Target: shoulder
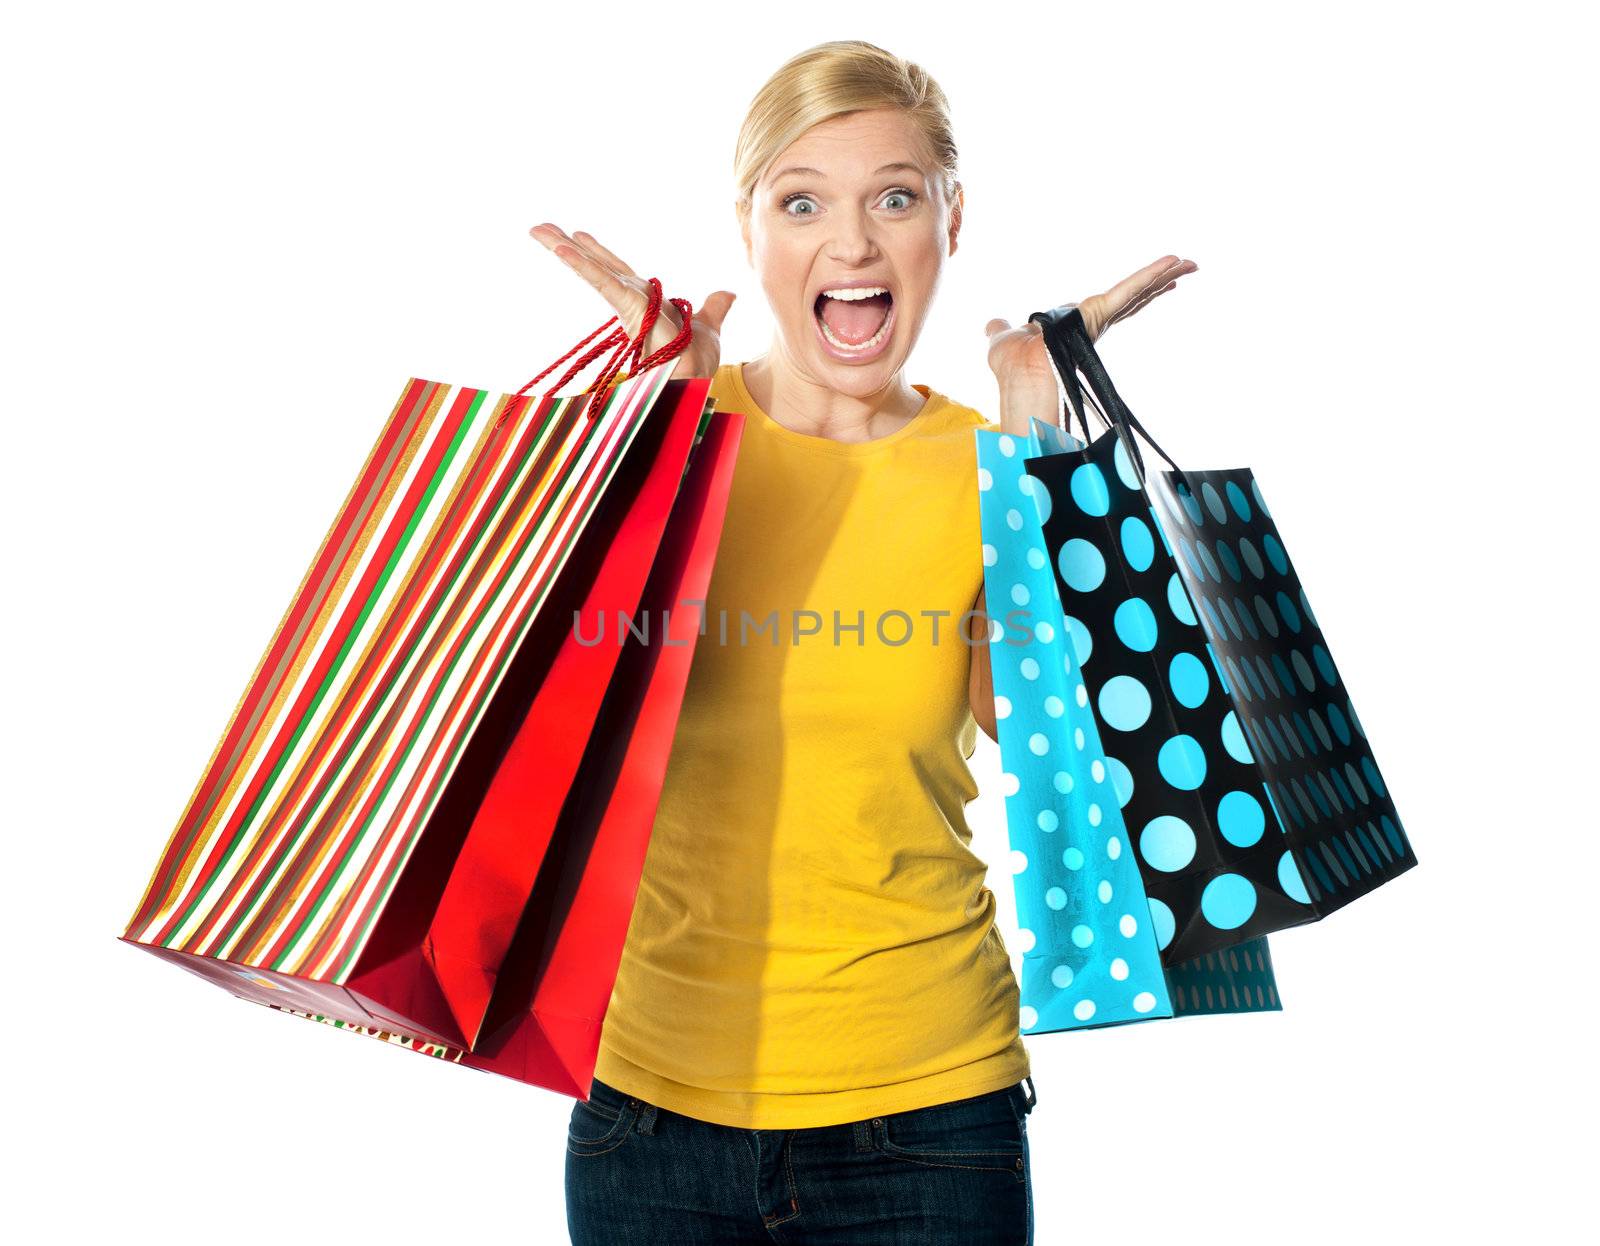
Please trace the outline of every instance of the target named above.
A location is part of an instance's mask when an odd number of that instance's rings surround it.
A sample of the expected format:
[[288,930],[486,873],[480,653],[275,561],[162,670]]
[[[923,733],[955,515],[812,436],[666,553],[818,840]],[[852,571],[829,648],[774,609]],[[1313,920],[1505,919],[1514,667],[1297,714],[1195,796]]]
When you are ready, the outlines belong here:
[[939,390],[930,387],[916,386],[925,392],[931,403],[935,405],[943,422],[964,430],[978,429],[997,431],[1001,427],[998,420],[992,420],[984,413]]
[[709,394],[716,400],[719,407],[725,407],[742,387],[739,363],[726,363],[720,365],[712,376]]

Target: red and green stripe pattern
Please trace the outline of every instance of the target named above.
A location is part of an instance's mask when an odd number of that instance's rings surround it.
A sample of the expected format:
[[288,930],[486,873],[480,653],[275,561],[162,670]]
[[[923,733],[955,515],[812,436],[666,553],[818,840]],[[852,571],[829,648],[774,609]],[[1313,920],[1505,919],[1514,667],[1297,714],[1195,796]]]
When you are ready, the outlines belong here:
[[260,1000],[252,1000],[274,1009],[299,1017],[329,1025],[335,1028],[378,1039],[418,1053],[460,1064],[466,1052],[462,1049],[436,1043],[398,1032],[347,1021],[343,1019]]
[[407,383],[236,707],[125,931],[129,940],[336,983],[346,978],[493,693],[672,369],[669,362],[609,389],[602,412],[587,419],[588,397],[512,397],[412,378]]

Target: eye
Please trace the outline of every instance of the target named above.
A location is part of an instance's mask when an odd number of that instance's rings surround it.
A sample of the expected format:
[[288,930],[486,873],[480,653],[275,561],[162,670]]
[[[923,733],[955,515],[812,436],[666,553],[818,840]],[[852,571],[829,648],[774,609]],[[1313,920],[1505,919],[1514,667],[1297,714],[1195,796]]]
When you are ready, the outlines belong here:
[[[781,202],[780,207],[783,212],[792,216],[814,215],[817,209],[815,202],[809,195],[802,192],[795,192],[785,197]],[[810,206],[807,211],[791,210],[802,204]]]
[[894,211],[901,212],[909,210],[914,204],[918,197],[916,193],[906,188],[896,188],[885,195],[883,203]]

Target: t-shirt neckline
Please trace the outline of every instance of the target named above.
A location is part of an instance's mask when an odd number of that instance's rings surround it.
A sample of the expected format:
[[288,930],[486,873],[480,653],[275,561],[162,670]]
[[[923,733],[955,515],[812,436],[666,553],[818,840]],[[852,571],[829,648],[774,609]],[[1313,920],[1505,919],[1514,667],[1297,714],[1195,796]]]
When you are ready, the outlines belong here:
[[858,442],[841,442],[831,438],[803,433],[779,423],[755,401],[743,379],[743,363],[730,364],[732,382],[738,397],[748,408],[750,415],[773,434],[787,443],[829,454],[852,456],[873,453],[908,437],[923,428],[931,415],[943,402],[942,396],[926,385],[913,383],[912,388],[924,396],[924,402],[918,411],[899,428],[884,436]]

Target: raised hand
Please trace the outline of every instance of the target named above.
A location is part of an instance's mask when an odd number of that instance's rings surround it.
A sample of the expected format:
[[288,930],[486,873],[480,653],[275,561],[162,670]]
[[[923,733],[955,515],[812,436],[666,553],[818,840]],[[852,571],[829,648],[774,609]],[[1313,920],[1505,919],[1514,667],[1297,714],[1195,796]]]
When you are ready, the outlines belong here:
[[[1056,381],[1039,326],[1030,322],[1014,328],[1005,319],[995,318],[986,323],[985,332],[989,339],[988,362],[998,381],[1000,393],[1000,421],[1003,431],[1025,436],[1033,417],[1055,423],[1058,400]],[[1092,296],[1077,304],[1091,340],[1097,340],[1109,326],[1137,312],[1154,298],[1174,288],[1178,277],[1197,270],[1195,262],[1168,255],[1147,265],[1103,293]]]
[[[648,302],[648,283],[628,265],[587,232],[577,231],[570,236],[554,224],[545,223],[532,227],[528,232],[600,293],[631,338],[638,334]],[[720,333],[723,322],[736,296],[731,291],[717,290],[693,311],[692,340],[673,368],[672,378],[711,377],[720,363]],[[682,328],[679,313],[669,302],[662,301],[655,323],[641,349],[641,359],[670,342]]]
[[1091,296],[1080,303],[1079,308],[1090,340],[1095,341],[1113,324],[1135,313],[1156,297],[1175,288],[1177,277],[1198,270],[1193,260],[1181,260],[1173,255],[1167,255],[1144,267],[1103,293]]

